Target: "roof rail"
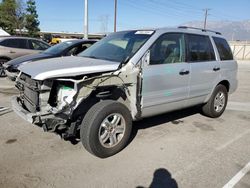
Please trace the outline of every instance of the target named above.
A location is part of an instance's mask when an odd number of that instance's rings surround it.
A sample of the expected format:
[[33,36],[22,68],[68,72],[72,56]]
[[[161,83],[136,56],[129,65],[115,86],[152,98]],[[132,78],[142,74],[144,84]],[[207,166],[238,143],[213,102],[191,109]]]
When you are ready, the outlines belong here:
[[205,29],[194,27],[184,26],[180,26],[177,28],[184,29],[192,29],[199,30],[203,32],[212,32],[216,34],[221,35],[221,33],[216,31]]

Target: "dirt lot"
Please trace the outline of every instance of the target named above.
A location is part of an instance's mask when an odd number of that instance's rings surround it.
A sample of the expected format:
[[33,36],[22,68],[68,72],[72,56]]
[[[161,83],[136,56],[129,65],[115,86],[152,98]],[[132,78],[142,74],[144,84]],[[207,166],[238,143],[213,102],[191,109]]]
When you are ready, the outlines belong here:
[[[96,158],[85,151],[80,143],[74,145],[69,142],[60,139],[59,135],[43,132],[41,128],[32,125],[24,121],[10,110],[0,112],[0,188],[18,187],[61,187],[143,187],[175,187],[192,188],[209,187],[213,188],[222,187],[230,181],[250,160],[250,62],[240,62],[239,67],[239,88],[229,99],[228,107],[224,114],[218,119],[211,119],[200,115],[197,108],[193,108],[166,114],[134,123],[133,132],[130,144],[121,152],[114,156],[107,159]],[[10,98],[16,92],[12,83],[6,79],[0,78],[0,106],[10,107]],[[243,188],[250,187],[250,174],[248,173],[236,184],[236,188]]]

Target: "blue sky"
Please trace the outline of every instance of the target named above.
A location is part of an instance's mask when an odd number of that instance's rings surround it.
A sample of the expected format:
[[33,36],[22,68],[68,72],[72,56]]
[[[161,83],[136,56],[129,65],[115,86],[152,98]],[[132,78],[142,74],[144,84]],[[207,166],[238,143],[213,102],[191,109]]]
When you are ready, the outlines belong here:
[[[182,0],[118,0],[117,30],[140,28],[174,26],[180,25],[186,22],[200,20],[204,20],[204,8],[210,8],[208,20],[230,20],[228,21],[245,20],[250,19],[249,6],[250,8],[250,0],[190,0],[186,1]],[[83,32],[84,6],[84,0],[36,0],[38,15],[39,13],[40,26],[41,30],[54,31],[79,32]],[[113,31],[114,7],[114,0],[89,0],[89,33],[97,33],[105,31]]]

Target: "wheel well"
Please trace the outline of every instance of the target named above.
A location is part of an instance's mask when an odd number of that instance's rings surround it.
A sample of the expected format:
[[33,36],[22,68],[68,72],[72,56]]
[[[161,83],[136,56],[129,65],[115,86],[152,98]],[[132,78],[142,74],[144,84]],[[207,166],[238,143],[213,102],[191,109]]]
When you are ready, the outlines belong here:
[[4,56],[0,56],[0,59],[5,59],[9,61],[10,60],[12,59]]
[[230,83],[226,80],[221,81],[218,85],[224,85],[229,93],[230,85]]
[[109,87],[100,87],[93,91],[87,98],[82,101],[74,111],[73,116],[72,114],[72,119],[75,119],[80,116],[84,116],[88,111],[91,107],[102,100],[111,100],[118,101],[122,103],[128,107],[128,105],[126,105],[127,99],[127,97],[125,93],[122,88],[119,88],[115,86],[111,86]]

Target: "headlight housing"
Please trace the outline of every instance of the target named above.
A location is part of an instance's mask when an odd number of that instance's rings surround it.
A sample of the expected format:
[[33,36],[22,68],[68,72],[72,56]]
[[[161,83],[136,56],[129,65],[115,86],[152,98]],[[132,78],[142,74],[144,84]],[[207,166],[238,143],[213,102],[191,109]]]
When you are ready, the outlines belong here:
[[74,98],[77,93],[77,87],[75,83],[71,81],[67,81],[55,80],[53,82],[53,86],[50,95],[50,104],[53,108],[53,110],[55,113],[65,109],[74,102]]

